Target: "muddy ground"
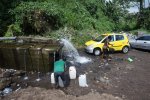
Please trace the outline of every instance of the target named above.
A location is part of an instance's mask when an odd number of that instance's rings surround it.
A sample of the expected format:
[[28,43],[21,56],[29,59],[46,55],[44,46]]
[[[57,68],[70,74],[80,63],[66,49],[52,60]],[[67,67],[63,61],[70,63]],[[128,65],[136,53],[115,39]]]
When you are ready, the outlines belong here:
[[[5,100],[11,99],[11,98],[16,100],[21,98],[28,99],[28,95],[23,95],[23,94],[33,90],[33,95],[30,94],[30,97],[34,96],[35,97],[39,94],[41,94],[37,91],[45,91],[42,96],[45,94],[45,96],[49,96],[48,95],[44,93],[48,93],[54,92],[54,94],[59,93],[61,93],[60,90],[64,92],[65,97],[68,96],[72,96],[78,100],[79,100],[80,96],[82,99],[80,100],[84,100],[84,95],[85,96],[88,95],[85,98],[89,98],[89,100],[92,100],[89,97],[93,96],[93,98],[97,96],[99,94],[102,99],[103,100],[119,100],[117,99],[121,98],[124,100],[149,100],[150,96],[150,53],[147,51],[136,50],[132,50],[127,54],[123,54],[119,52],[112,54],[111,53],[112,60],[107,62],[100,57],[85,53],[83,49],[82,49],[78,51],[82,57],[83,56],[88,57],[92,59],[92,62],[85,64],[75,64],[77,71],[77,75],[84,74],[88,75],[87,76],[87,81],[88,87],[84,87],[84,88],[79,87],[78,79],[74,80],[70,80],[70,84],[69,86],[65,88],[61,88],[58,90],[54,89],[54,88],[50,83],[50,73],[45,74],[41,74],[41,81],[37,82],[34,80],[37,78],[37,74],[33,73],[28,73],[29,79],[30,80],[23,80],[23,77],[13,81],[17,85],[13,87],[13,90],[16,90],[18,88],[24,88],[23,90],[21,89],[3,98]],[[108,95],[104,97],[101,96],[105,93],[106,94],[111,94],[111,99],[109,95]],[[126,60],[130,57],[134,61],[132,62]],[[49,98],[42,98],[38,100],[47,99]],[[41,87],[39,88],[34,88],[32,87]],[[42,89],[41,88],[45,88],[44,90]],[[96,98],[93,100],[97,100]],[[57,95],[54,96],[57,97]],[[57,100],[59,100],[58,97]]]

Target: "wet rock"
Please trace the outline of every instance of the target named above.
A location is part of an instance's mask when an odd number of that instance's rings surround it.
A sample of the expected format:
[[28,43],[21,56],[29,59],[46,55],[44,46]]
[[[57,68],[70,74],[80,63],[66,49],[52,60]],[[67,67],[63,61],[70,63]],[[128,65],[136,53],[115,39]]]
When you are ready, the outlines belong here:
[[16,92],[22,88],[20,87],[16,89],[15,92]]
[[17,86],[17,82],[16,84],[15,82],[10,85],[13,87]]
[[0,90],[4,89],[5,87],[11,84],[11,80],[7,80],[6,77],[4,80],[3,78],[0,82]]
[[3,71],[4,73],[3,69],[0,68],[0,77],[3,77]]
[[4,92],[2,92],[4,96],[8,95],[8,94],[12,93],[12,89],[10,87],[6,87],[3,91]]
[[11,77],[13,73],[9,71],[7,71],[3,73],[3,77]]
[[22,71],[17,71],[12,75],[17,76],[24,76],[26,72]]
[[0,91],[0,99],[2,99],[3,93],[3,91]]
[[5,89],[5,83],[0,82],[0,89],[1,91],[4,87]]
[[14,76],[14,75],[17,76],[22,74],[22,71],[17,71],[13,69],[6,69],[5,73],[4,71],[3,73],[3,77],[7,77],[6,78]]

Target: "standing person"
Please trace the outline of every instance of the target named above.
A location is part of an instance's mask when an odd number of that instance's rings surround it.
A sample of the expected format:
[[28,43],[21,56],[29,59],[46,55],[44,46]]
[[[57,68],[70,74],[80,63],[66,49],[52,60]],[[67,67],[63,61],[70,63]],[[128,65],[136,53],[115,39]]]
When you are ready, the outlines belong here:
[[102,55],[104,59],[108,59],[109,57],[109,45],[113,45],[108,42],[110,42],[110,38],[108,37],[107,37],[104,42],[103,49],[103,55]]
[[59,76],[62,80],[64,85],[65,83],[65,78],[64,74],[65,68],[65,62],[61,59],[55,62],[54,63],[54,69],[55,83],[55,87],[58,88],[59,86]]

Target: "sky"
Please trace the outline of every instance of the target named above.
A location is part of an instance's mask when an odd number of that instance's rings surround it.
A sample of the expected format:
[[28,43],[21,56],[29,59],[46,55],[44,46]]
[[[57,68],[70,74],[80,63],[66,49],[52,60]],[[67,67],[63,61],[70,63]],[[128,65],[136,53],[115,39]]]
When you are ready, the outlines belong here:
[[[139,10],[137,6],[133,7],[131,7],[128,9],[130,13],[138,12]],[[148,0],[145,0],[145,6],[148,7]]]
[[[135,13],[139,11],[138,7],[136,6],[132,7],[131,7],[127,10],[131,13],[134,13],[135,11]],[[148,0],[145,0],[145,6],[148,7]],[[113,1],[111,0],[105,0],[108,1]]]

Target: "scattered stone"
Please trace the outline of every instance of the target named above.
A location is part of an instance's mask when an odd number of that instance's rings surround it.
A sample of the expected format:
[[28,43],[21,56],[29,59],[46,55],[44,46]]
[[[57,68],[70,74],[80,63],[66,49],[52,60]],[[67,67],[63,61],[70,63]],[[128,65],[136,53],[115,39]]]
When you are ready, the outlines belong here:
[[17,84],[18,88],[20,85],[21,84]]
[[20,87],[16,89],[15,92],[16,92],[22,88]]
[[24,76],[25,75],[25,71],[16,71],[14,74],[14,76]]
[[99,68],[101,67],[103,66],[99,66]]
[[126,69],[131,70],[134,68],[132,65],[126,65]]
[[117,66],[117,70],[120,70],[122,68],[118,67]]
[[104,77],[105,78],[101,77],[100,76],[100,81],[107,84],[111,81],[108,80],[108,78]]
[[108,66],[110,64],[106,63],[105,66]]
[[99,81],[95,81],[98,83],[99,83]]

